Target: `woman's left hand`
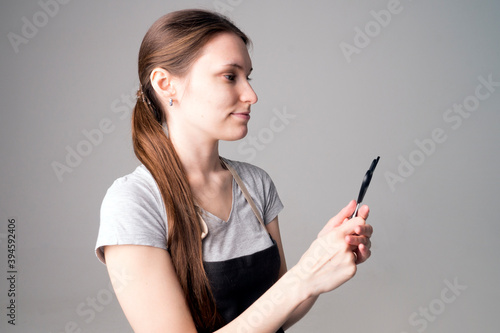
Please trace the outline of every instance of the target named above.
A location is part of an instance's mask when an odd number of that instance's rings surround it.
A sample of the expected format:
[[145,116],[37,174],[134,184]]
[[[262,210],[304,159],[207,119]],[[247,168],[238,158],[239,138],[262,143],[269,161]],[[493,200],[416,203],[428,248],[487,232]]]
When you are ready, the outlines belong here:
[[[350,245],[354,254],[356,255],[356,265],[364,262],[371,256],[371,242],[370,238],[373,232],[373,227],[368,224],[363,224],[356,227],[354,233],[345,237],[346,243]],[[334,216],[329,222],[320,232],[317,237],[319,237],[344,223],[348,223],[349,219],[340,220]],[[366,205],[362,205],[358,211],[358,216],[364,220],[368,219],[369,213],[369,207]],[[351,215],[355,209],[356,203],[353,199],[344,209],[351,211]],[[358,218],[356,217],[352,219]]]

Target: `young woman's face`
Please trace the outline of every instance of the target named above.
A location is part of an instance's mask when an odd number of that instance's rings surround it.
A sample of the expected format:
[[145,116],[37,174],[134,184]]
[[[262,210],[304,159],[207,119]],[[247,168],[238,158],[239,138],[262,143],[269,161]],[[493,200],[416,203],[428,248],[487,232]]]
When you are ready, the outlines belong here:
[[204,136],[208,139],[233,141],[243,138],[247,133],[247,125],[250,118],[250,106],[257,102],[257,97],[249,82],[249,76],[252,69],[251,61],[246,47],[241,38],[231,33],[222,33],[217,35],[206,44],[201,55],[193,64],[190,71],[176,90],[176,101],[169,114],[177,127],[181,126],[184,133],[189,135]]

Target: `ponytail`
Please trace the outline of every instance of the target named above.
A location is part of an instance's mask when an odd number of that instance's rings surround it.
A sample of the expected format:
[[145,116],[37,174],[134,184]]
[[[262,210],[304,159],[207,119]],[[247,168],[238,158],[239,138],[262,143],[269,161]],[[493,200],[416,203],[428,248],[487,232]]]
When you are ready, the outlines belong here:
[[138,98],[132,117],[132,135],[134,151],[138,158],[152,174],[160,190],[166,210],[168,225],[167,238],[167,244],[175,270],[184,293],[195,323],[198,328],[214,328],[222,324],[222,320],[217,313],[215,303],[203,265],[202,257],[201,228],[191,190],[186,175],[170,139],[166,135],[161,124],[155,119],[153,107],[142,99]]

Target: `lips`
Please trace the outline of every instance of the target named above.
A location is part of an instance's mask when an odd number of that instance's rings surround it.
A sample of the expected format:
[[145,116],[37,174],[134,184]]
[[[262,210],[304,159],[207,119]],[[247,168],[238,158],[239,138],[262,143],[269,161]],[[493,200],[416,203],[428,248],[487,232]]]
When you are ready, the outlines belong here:
[[250,111],[246,111],[242,112],[237,112],[231,113],[231,115],[241,118],[246,119],[250,119]]

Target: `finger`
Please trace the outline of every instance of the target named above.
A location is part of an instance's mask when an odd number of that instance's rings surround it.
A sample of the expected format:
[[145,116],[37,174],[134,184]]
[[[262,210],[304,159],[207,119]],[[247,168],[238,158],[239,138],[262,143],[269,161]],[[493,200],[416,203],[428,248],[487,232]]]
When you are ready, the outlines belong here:
[[330,219],[331,220],[327,223],[333,227],[336,227],[342,224],[343,224],[344,221],[348,220],[355,210],[356,204],[355,200],[351,200],[348,205],[343,208],[337,215]]
[[355,228],[355,233],[358,235],[362,236],[371,237],[373,233],[373,228],[371,225],[367,224],[363,225],[360,225]]
[[[363,226],[365,225],[365,221],[361,218],[360,217],[356,217],[354,218],[349,220],[348,222],[341,225],[337,227],[337,230],[341,231],[345,237],[349,235],[353,236],[359,236],[356,231],[360,231],[362,232],[364,231]],[[364,234],[363,237],[365,237]]]
[[334,228],[340,226],[338,225],[342,225],[344,221],[350,217],[354,211],[356,206],[356,204],[355,200],[351,200],[348,205],[343,208],[337,215],[331,218],[320,232],[318,235],[318,237],[330,231]]
[[369,244],[370,241],[369,238],[365,237],[366,236],[350,235],[346,235],[345,238],[346,243],[351,246],[355,246],[357,247],[362,244],[365,245]]
[[358,248],[356,252],[357,254],[357,264],[365,262],[371,255],[371,249],[368,247],[361,244]]
[[363,218],[365,221],[368,218],[370,210],[368,206],[366,205],[362,205],[358,211],[357,216]]

